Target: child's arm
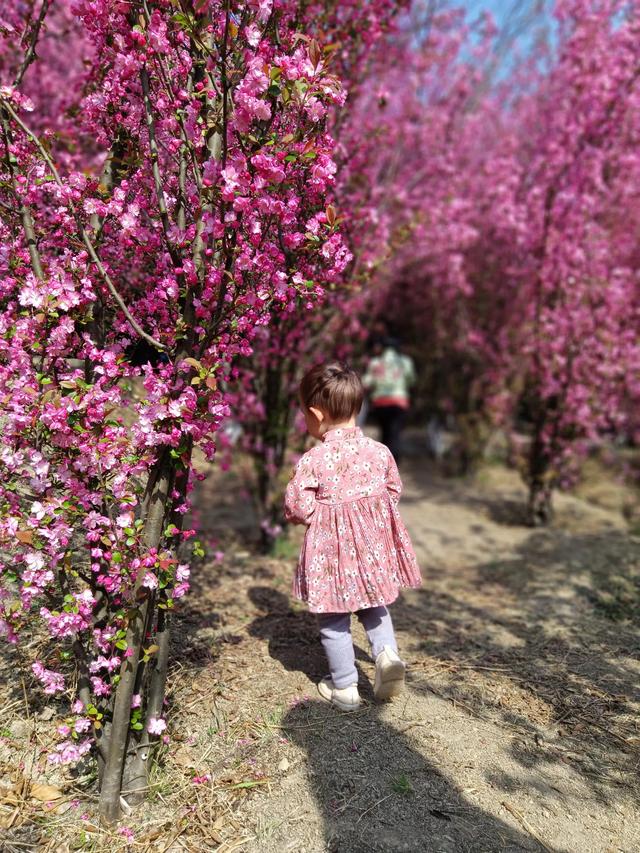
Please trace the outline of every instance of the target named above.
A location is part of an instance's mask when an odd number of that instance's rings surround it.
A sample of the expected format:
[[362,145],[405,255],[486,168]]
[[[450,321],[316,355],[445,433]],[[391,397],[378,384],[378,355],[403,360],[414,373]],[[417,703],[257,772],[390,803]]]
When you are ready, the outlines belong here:
[[297,464],[292,477],[286,489],[284,505],[285,516],[286,520],[298,524],[304,524],[308,525],[315,510],[316,491],[318,487],[318,481],[306,453]]
[[397,505],[399,502],[403,486],[402,483],[395,460],[390,451],[388,454],[388,466],[386,478],[386,486],[392,501]]

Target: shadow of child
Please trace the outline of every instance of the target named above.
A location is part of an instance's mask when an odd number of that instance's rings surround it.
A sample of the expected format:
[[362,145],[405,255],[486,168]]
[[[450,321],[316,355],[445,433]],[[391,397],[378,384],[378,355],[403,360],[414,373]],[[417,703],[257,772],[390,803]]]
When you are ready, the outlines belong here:
[[[288,596],[269,587],[256,586],[249,589],[248,595],[253,604],[263,612],[248,627],[248,632],[252,636],[268,640],[268,648],[270,656],[281,663],[287,671],[301,671],[315,684],[327,674],[328,670],[326,659],[319,638],[319,631],[316,616],[303,609],[299,610],[292,609]],[[361,649],[356,647],[356,660],[369,660],[369,656]]]
[[[400,853],[510,853],[545,850],[540,844],[469,801],[462,791],[411,745],[407,737],[384,720],[384,706],[370,706],[361,712],[345,714],[318,699],[291,708],[282,722],[283,734],[306,751],[306,775],[323,820],[324,848],[329,853]],[[301,802],[292,797],[291,820],[298,819]],[[285,819],[282,831],[289,832]],[[300,795],[303,799],[307,792],[301,789]]]

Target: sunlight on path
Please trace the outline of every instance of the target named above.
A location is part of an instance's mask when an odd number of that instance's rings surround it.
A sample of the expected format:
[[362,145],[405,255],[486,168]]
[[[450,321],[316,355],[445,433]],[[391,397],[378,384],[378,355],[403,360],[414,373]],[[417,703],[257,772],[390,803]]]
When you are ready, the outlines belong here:
[[[288,741],[286,768],[272,784],[239,807],[237,818],[255,833],[242,849],[260,851],[447,851],[555,850],[569,853],[632,852],[640,847],[638,802],[633,796],[637,778],[638,637],[626,623],[614,623],[598,608],[602,578],[637,563],[640,547],[626,536],[621,517],[566,496],[557,503],[563,529],[536,531],[510,523],[522,494],[516,477],[505,471],[488,472],[478,486],[438,480],[415,468],[405,474],[407,486],[401,509],[415,541],[426,579],[423,590],[408,592],[394,608],[401,649],[411,668],[407,693],[392,704],[376,706],[365,684],[366,708],[353,716],[339,714],[316,699],[315,680],[324,673],[322,657],[308,614],[288,605],[285,595],[268,589],[287,589],[290,564],[283,564],[259,584],[267,597],[260,629],[248,632],[269,648],[263,659],[263,679],[245,684],[251,702],[260,690],[269,707],[279,700],[285,707],[280,725]],[[372,679],[373,667],[364,652],[360,656],[361,682]],[[274,596],[282,612],[267,615],[268,595]],[[361,651],[367,646],[359,624],[353,634]]]

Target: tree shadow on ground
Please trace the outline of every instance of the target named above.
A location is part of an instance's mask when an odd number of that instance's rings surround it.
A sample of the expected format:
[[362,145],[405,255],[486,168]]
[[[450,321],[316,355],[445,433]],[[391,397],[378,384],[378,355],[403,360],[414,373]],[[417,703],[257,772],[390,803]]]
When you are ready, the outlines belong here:
[[[241,642],[243,638],[237,631],[237,627],[229,623],[229,615],[222,606],[216,594],[217,590],[235,579],[246,578],[247,569],[244,562],[225,564],[224,568],[215,563],[207,562],[195,567],[191,577],[190,593],[181,603],[179,617],[173,622],[172,641],[173,652],[170,662],[170,669],[175,663],[182,667],[186,662],[195,668],[209,666],[218,658],[222,645],[227,644],[235,645]],[[252,576],[256,579],[273,580],[273,575],[265,568],[259,565],[252,570]]]
[[[23,660],[18,646],[5,642],[3,637],[0,643],[0,691],[5,703],[10,703],[12,710],[16,704],[24,704],[24,692],[23,683],[17,674],[22,673],[27,677],[27,687],[36,687],[35,691],[31,690],[29,704],[33,703],[33,694],[38,692],[39,684],[31,674],[28,664]],[[1,715],[0,717],[0,724],[4,723]]]
[[[470,474],[452,477],[445,475],[438,464],[429,458],[423,456],[413,458],[400,470],[406,487],[400,506],[421,506],[425,503],[460,507],[470,511],[500,527],[526,531],[532,529],[528,516],[529,491],[523,480],[513,469],[489,464]],[[555,520],[545,529],[558,530],[572,526],[584,516],[581,500],[572,492],[558,491],[554,493]],[[599,527],[614,530],[619,528],[610,517],[600,516]],[[606,505],[593,504],[591,509],[609,512]]]
[[[374,704],[370,685],[360,672],[360,693],[367,702],[362,711],[352,714],[343,714],[321,700],[309,699],[289,709],[281,724],[282,733],[307,752],[306,772],[323,819],[326,849],[330,853],[392,853],[396,851],[440,853],[476,853],[544,850],[541,845],[471,803],[453,783],[408,742],[402,731],[392,727],[382,718],[383,706]],[[291,607],[288,596],[269,587],[255,586],[248,590],[249,598],[262,613],[246,628],[251,635],[268,641],[269,654],[287,670],[302,672],[315,683],[326,673],[326,662],[319,639],[316,618],[305,610]],[[369,659],[365,652],[356,646],[356,659]]]
[[476,806],[433,764],[411,746],[404,734],[383,721],[381,706],[372,705],[356,713],[342,714],[331,706],[318,700],[289,710],[282,723],[283,733],[306,752],[308,779],[324,822],[325,848],[329,853],[426,853],[499,853],[545,850],[541,844]]
[[[640,652],[637,569],[640,547],[618,529],[603,529],[608,519],[582,512],[578,502],[564,502],[561,517],[570,529],[531,530],[520,526],[513,536],[504,528],[516,522],[526,494],[512,481],[486,487],[463,480],[423,479],[424,470],[417,464],[405,503],[413,512],[411,532],[427,564],[430,543],[441,543],[442,558],[427,568],[425,586],[394,605],[394,618],[410,668],[410,689],[419,695],[435,694],[454,701],[459,711],[489,721],[505,731],[500,744],[511,770],[481,765],[497,796],[495,816],[480,809],[441,772],[427,745],[417,753],[403,733],[386,723],[377,706],[349,717],[312,700],[308,708],[288,711],[284,723],[292,739],[309,751],[310,781],[325,821],[328,848],[343,853],[377,850],[464,851],[537,850],[539,846],[501,821],[500,796],[524,787],[583,812],[594,799],[614,808],[638,793],[638,659]],[[249,626],[226,625],[225,605],[215,605],[217,579],[194,573],[194,591],[188,606],[194,629],[200,618],[214,619],[205,598],[219,611],[219,622],[208,629],[225,642],[246,633],[268,642],[269,654],[291,672],[300,671],[315,683],[327,672],[314,617],[272,587],[280,582],[285,590],[292,566],[264,572],[255,557],[237,571],[243,574],[242,588],[227,595],[237,613],[247,613],[247,595],[258,613]],[[449,529],[447,512],[463,508],[461,523]],[[559,777],[571,783],[568,797],[552,789]],[[447,507],[434,522],[429,520],[429,504]],[[401,794],[403,773],[415,791]],[[411,831],[408,843],[401,829],[404,821]],[[588,532],[593,519],[601,532]]]
[[[407,482],[414,484],[414,488],[403,494],[401,506],[422,505],[426,499],[432,504],[456,505],[478,513],[499,526],[531,529],[527,519],[527,491],[523,483],[511,483],[502,489],[500,494],[493,494],[485,489],[475,474],[453,478],[445,477],[437,465],[429,460],[415,459],[403,475]],[[423,484],[428,483],[428,494],[425,494]]]
[[[638,734],[640,633],[634,620],[639,599],[635,566],[640,550],[621,532],[563,536],[547,531],[531,534],[510,559],[481,564],[468,571],[475,588],[462,589],[458,595],[437,589],[423,589],[398,605],[395,616],[398,628],[419,635],[412,650],[418,657],[413,687],[418,692],[434,692],[461,703],[483,718],[496,720],[522,735],[512,739],[511,752],[520,765],[549,776],[560,762],[587,786],[598,801],[610,804],[629,796],[638,797]],[[496,782],[507,791],[511,781],[503,777]],[[620,613],[625,620],[617,623],[606,616]],[[611,595],[619,584],[620,600]]]
[[[268,587],[256,586],[249,589],[248,594],[251,601],[264,614],[254,619],[247,629],[250,635],[268,641],[268,650],[271,657],[278,660],[287,671],[301,671],[315,684],[327,674],[326,660],[319,641],[319,631],[316,617],[305,609],[292,609],[289,597],[278,591]],[[355,645],[356,661],[370,659],[364,650]]]

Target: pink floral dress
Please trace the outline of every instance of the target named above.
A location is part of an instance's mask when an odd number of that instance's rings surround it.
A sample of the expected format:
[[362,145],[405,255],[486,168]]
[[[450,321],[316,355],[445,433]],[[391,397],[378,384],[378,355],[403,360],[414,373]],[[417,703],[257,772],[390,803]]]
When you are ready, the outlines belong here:
[[323,437],[323,443],[308,451],[299,461],[286,490],[285,513],[287,520],[308,525],[293,584],[293,596],[308,603],[310,611],[320,613],[350,612],[394,602],[401,587],[417,587],[421,585],[421,576],[410,539],[397,509],[402,485],[393,456],[385,446],[365,436],[358,427],[329,430]]

